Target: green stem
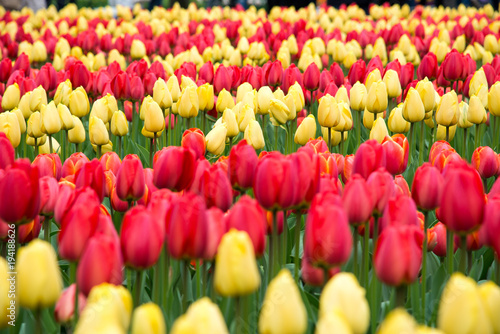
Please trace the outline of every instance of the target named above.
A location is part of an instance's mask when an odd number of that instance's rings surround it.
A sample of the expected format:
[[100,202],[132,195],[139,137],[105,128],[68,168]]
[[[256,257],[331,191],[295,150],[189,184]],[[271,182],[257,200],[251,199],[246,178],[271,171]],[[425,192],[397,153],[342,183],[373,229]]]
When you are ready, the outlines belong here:
[[479,145],[480,126],[481,125],[477,124],[475,126],[475,145],[474,149],[477,149]]
[[35,146],[35,153],[37,157],[39,154],[38,139],[39,138],[34,138],[34,144],[35,142],[34,148]]
[[422,273],[422,292],[421,296],[422,316],[424,323],[426,323],[425,315],[426,305],[426,289],[427,255],[427,248],[428,243],[427,232],[429,224],[429,215],[428,211],[424,211],[424,238],[423,243]]
[[467,128],[464,128],[463,130],[463,134],[462,157],[463,159],[467,160],[466,154],[467,150],[466,151],[467,143],[467,132],[468,132]]
[[71,262],[70,265],[70,284],[73,282],[75,285],[74,309],[73,326],[75,329],[78,322],[79,314],[79,300],[78,296],[79,294],[79,290],[76,276],[77,272],[77,263],[75,262]]
[[332,139],[331,132],[332,128],[330,127],[328,127],[328,147],[331,154],[332,152]]
[[181,264],[182,268],[183,291],[182,302],[182,313],[185,313],[187,309],[187,305],[188,303],[187,299],[188,295],[188,267],[189,263],[187,260],[183,260]]
[[188,129],[192,128],[191,127],[191,118],[187,118],[186,121],[187,130]]
[[453,233],[452,231],[448,229],[447,232],[447,263],[448,275],[449,273],[450,277],[454,270],[453,258],[454,254],[454,250]]
[[43,224],[44,232],[44,240],[50,243],[51,221],[52,220],[48,217],[45,217]]
[[160,259],[163,263],[163,280],[164,280],[162,289],[163,289],[162,297],[163,303],[163,309],[167,311],[168,305],[169,293],[169,289],[170,267],[170,257],[168,253],[165,248],[162,250],[162,254]]
[[[154,148],[154,140],[152,137],[150,140],[150,151],[149,160],[150,168],[153,168],[153,164]],[[156,136],[156,132],[154,136],[155,138]]]
[[407,286],[403,284],[404,285],[399,286],[395,288],[396,298],[395,308],[400,307],[404,308],[405,307],[407,292]]
[[[75,153],[78,152],[79,152],[80,146],[80,144],[79,143],[75,143]],[[38,151],[38,147],[36,147],[37,153]]]
[[202,266],[202,296],[206,296],[207,283],[208,279],[208,263],[207,261],[203,261]]
[[357,278],[358,276],[358,243],[359,235],[357,232],[356,226],[355,228],[354,226],[353,241],[353,273]]
[[272,234],[273,252],[273,267],[271,279],[272,278],[277,274],[279,268],[278,267],[279,263],[278,254],[278,229],[277,214],[277,210],[273,210],[273,225]]
[[202,120],[202,129],[204,134],[206,134],[206,113],[204,109],[201,114]]
[[344,154],[344,131],[341,131],[340,134],[341,134],[340,143],[340,152],[343,156]]
[[410,123],[410,127],[409,142],[409,146],[410,144],[409,151],[408,164],[409,166],[412,160],[412,156],[414,151],[414,142],[413,138],[414,132],[414,123]]
[[41,308],[40,310],[39,308],[34,311],[35,321],[35,334],[41,334],[43,333],[41,317]]
[[138,307],[140,304],[141,300],[142,284],[144,273],[144,271],[142,270],[137,270],[136,275],[136,280],[134,288],[135,289],[134,296],[134,307]]
[[97,153],[96,151],[97,155],[97,159],[100,159],[101,155],[101,145],[97,145]]
[[161,274],[163,273],[162,266],[162,260],[158,261],[154,267],[153,285],[153,289],[152,298],[153,302],[158,305],[161,305],[160,298],[161,300],[161,295],[160,291],[161,285]]
[[325,267],[327,266],[323,266],[321,267],[323,271],[323,290],[324,288],[328,282],[329,280],[329,268]]
[[465,275],[466,275],[467,259],[467,239],[466,241],[467,236],[465,235],[461,235],[460,238],[461,255],[460,260],[459,267],[459,271]]
[[63,130],[62,150],[61,154],[62,160],[63,161],[67,160],[66,159],[66,155],[67,139],[67,130]]
[[268,142],[267,137],[267,133],[266,129],[267,127],[267,119],[266,115],[262,115],[262,127],[264,139],[264,150],[267,150],[268,145],[267,142]]
[[119,135],[117,139],[118,141],[118,151],[120,159],[123,159],[123,155],[122,142],[122,137],[120,136]]
[[231,150],[233,146],[233,141],[234,137],[230,137],[229,142],[229,151],[227,152],[231,152]]
[[277,151],[278,151],[278,126],[275,126],[275,146],[274,150]]
[[130,293],[132,293],[133,292],[132,287],[132,270],[130,268],[126,268],[127,280],[127,287]]
[[242,329],[244,325],[244,320],[242,317],[242,313],[241,298],[243,297],[237,296],[235,298],[235,334],[239,334],[243,332]]
[[[287,261],[287,254],[288,256],[287,248],[288,250],[287,243],[287,235],[288,229],[287,222],[286,218],[284,218],[283,223],[283,230],[281,239],[282,241],[282,254],[281,265],[286,265]],[[286,217],[286,212],[284,212],[284,217]]]
[[49,146],[49,153],[53,153],[53,148],[52,139],[52,135],[49,134],[48,136]]
[[420,130],[420,138],[419,157],[419,165],[421,165],[423,164],[424,152],[424,147],[425,143],[424,139],[425,135],[425,125],[423,121],[421,121],[420,124],[421,125]]
[[201,298],[202,296],[202,282],[201,273],[202,269],[201,260],[198,260],[197,262],[196,269],[196,273],[197,291],[197,299]]
[[357,146],[355,147],[359,147],[361,143],[361,120],[362,116],[361,115],[361,111],[356,111],[358,112],[354,112],[357,114],[356,123],[356,130]]
[[364,236],[363,258],[362,259],[363,264],[362,273],[362,277],[363,277],[362,281],[364,285],[365,289],[368,289],[369,284],[368,280],[369,264],[369,238],[370,226],[369,221],[365,223]]
[[301,223],[302,217],[300,213],[296,214],[295,236],[295,244],[294,265],[294,276],[297,283],[300,279],[299,274],[300,262],[299,255],[300,245],[300,241]]
[[497,285],[500,285],[500,259],[497,259],[495,263],[496,269],[496,281]]

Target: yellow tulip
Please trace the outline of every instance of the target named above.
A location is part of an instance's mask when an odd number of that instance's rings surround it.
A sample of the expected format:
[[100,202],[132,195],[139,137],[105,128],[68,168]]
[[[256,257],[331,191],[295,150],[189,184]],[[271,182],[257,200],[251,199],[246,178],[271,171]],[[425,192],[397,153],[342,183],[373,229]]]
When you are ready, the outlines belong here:
[[164,316],[162,311],[159,306],[153,303],[148,303],[140,306],[135,309],[133,315],[132,319],[132,323],[131,334],[162,334],[166,333],[166,328]]
[[500,314],[500,288],[496,284],[491,281],[488,281],[479,285],[479,294],[484,308],[495,333],[500,333],[500,319],[497,314]]
[[387,91],[385,83],[382,81],[373,82],[368,91],[366,102],[366,108],[369,112],[374,113],[381,113],[387,109],[388,101]]
[[346,69],[350,69],[357,60],[357,58],[354,52],[352,51],[347,51],[347,52],[343,61],[342,64]]
[[463,102],[460,102],[458,107],[459,111],[459,116],[458,127],[465,129],[470,127],[474,124],[470,122],[469,107],[469,106],[466,102],[462,101]]
[[42,131],[48,135],[52,135],[60,131],[62,127],[62,123],[58,112],[54,102],[52,101],[47,105],[42,105],[40,113],[41,113],[42,127]]
[[350,106],[350,102],[346,87],[345,89],[345,86],[341,86],[338,90],[335,96],[337,103],[339,103],[343,102],[349,106]]
[[244,138],[250,146],[251,145],[254,149],[258,150],[264,148],[265,144],[263,133],[260,125],[258,121],[254,120],[251,120],[246,128],[244,132]]
[[380,71],[378,68],[375,68],[369,73],[368,74],[365,81],[365,86],[367,90],[368,91],[369,91],[371,86],[374,82],[381,81],[382,79]]
[[42,131],[42,121],[40,112],[36,111],[29,117],[28,122],[27,131],[28,135],[34,138],[39,138],[45,135]]
[[[446,126],[445,126],[438,124],[436,134],[436,140],[446,140]],[[456,132],[457,125],[453,125],[448,127],[449,135],[449,141],[453,140],[454,137]]]
[[0,114],[0,132],[4,132],[7,137],[11,143],[15,149],[20,143],[21,136],[21,132],[18,119],[15,113],[5,112]]
[[15,290],[15,280],[7,273],[13,271],[8,269],[8,265],[6,260],[2,257],[0,257],[0,319],[0,329],[7,328],[8,322],[12,321],[16,319],[16,307],[15,300],[11,290]]
[[30,100],[31,92],[27,92],[21,97],[19,102],[18,107],[21,111],[23,115],[23,117],[27,120],[31,116],[32,112],[30,108]]
[[91,116],[89,122],[89,138],[91,143],[97,146],[101,146],[106,145],[109,141],[109,134],[103,121],[99,118],[95,116]]
[[263,86],[258,90],[257,97],[257,102],[258,106],[257,111],[258,114],[265,115],[269,114],[270,110],[270,102],[274,97],[274,96],[269,86]]
[[179,99],[177,102],[177,111],[180,116],[184,118],[192,118],[198,116],[199,107],[199,103],[197,89],[195,86],[188,86],[183,90]]
[[47,50],[45,45],[43,41],[39,40],[38,40],[33,43],[32,54],[31,52],[32,57],[33,62],[45,62],[47,59]]
[[227,127],[223,124],[218,124],[206,135],[205,139],[207,151],[217,156],[222,154],[225,148],[225,142],[227,135]]
[[351,273],[339,273],[330,279],[325,286],[320,297],[319,318],[330,316],[336,312],[340,314],[349,326],[353,334],[362,334],[366,333],[370,324],[370,312],[365,289],[360,286],[355,276]]
[[204,111],[208,111],[213,109],[214,105],[214,90],[213,86],[207,83],[200,85],[197,89],[200,110]]
[[246,232],[232,229],[223,236],[219,245],[216,256],[216,262],[217,264],[214,275],[214,287],[218,294],[229,297],[244,296],[254,292],[260,287],[260,275],[258,269],[253,246],[251,239]]
[[224,89],[221,90],[219,94],[217,99],[216,108],[218,113],[222,113],[226,109],[232,109],[235,105],[235,103],[231,93]]
[[495,82],[492,86],[488,94],[488,109],[493,116],[500,116],[500,82]]
[[119,110],[114,112],[112,117],[111,120],[111,133],[116,136],[122,137],[126,135],[128,133],[129,129],[129,125],[125,115],[122,111]]
[[47,96],[46,92],[42,86],[39,86],[33,90],[30,95],[30,109],[32,112],[39,111],[41,110],[41,106],[47,104]]
[[417,327],[416,334],[445,334],[444,332],[438,329],[433,328],[424,326],[425,325],[420,325]]
[[[332,146],[336,146],[340,144],[342,137],[340,132],[332,129],[331,132],[331,138],[330,138]],[[323,139],[328,143],[328,128],[321,127],[321,131]],[[343,139],[344,143],[347,140],[348,136],[348,132],[344,131]]]
[[158,133],[162,131],[165,127],[165,120],[164,115],[159,105],[154,101],[152,97],[149,96],[143,99],[140,109],[141,118],[144,118],[144,127],[146,131],[153,133]]
[[436,103],[435,98],[435,90],[433,85],[431,81],[429,81],[426,76],[426,78],[425,79],[418,82],[416,86],[416,89],[419,94],[420,97],[424,107],[424,109],[426,113],[432,111],[434,108]]
[[62,129],[68,131],[66,130],[70,130],[75,126],[74,123],[73,116],[70,112],[69,108],[67,106],[63,104],[58,104],[57,109],[61,122]]
[[495,36],[496,35],[489,34],[485,36],[484,41],[484,46],[485,50],[490,52],[494,54],[498,53],[499,49],[498,41],[497,40]]
[[359,82],[356,82],[353,86],[350,91],[350,104],[353,110],[359,111],[363,111],[365,109],[366,103],[367,93],[367,89],[365,85]]
[[454,90],[452,90],[442,96],[441,100],[437,108],[435,118],[437,124],[444,126],[449,126],[456,125],[458,122],[459,113],[458,112],[458,98]]
[[79,144],[85,142],[86,136],[85,130],[82,121],[77,117],[73,115],[74,127],[70,130],[68,132],[68,140],[70,143]]
[[[278,87],[273,93],[274,99],[277,99],[283,102],[284,102],[284,98],[285,96],[283,91]],[[290,92],[290,89],[289,90]]]
[[236,116],[237,121],[239,129],[240,132],[244,132],[250,121],[255,120],[255,114],[253,109],[247,104],[240,106],[235,116]]
[[175,75],[171,75],[167,81],[167,86],[170,92],[172,99],[173,102],[177,102],[180,96],[180,88],[178,80],[176,76]]
[[318,321],[316,325],[315,334],[328,334],[332,333],[339,334],[353,334],[353,332],[345,318],[340,312],[336,311],[332,311],[323,316],[319,317]]
[[[84,117],[89,113],[90,109],[90,105],[88,97],[86,91],[83,87],[79,87],[70,93],[68,102],[71,113],[76,116],[80,118]],[[94,101],[96,102],[100,100]],[[93,108],[94,110],[94,105]]]
[[339,124],[341,116],[335,98],[328,94],[324,95],[319,101],[318,110],[318,122],[322,127],[331,128],[336,126]]
[[19,249],[16,262],[17,279],[17,292],[20,306],[33,310],[36,310],[52,306],[58,299],[62,291],[63,284],[56,253],[51,244],[45,241],[39,239],[35,239],[26,246]]
[[349,107],[347,103],[342,102],[338,102],[337,106],[341,115],[341,119],[338,125],[332,128],[336,131],[342,132],[351,130],[353,124],[352,115]]
[[388,125],[389,130],[395,133],[405,133],[409,131],[411,123],[405,120],[402,113],[403,110],[402,107],[395,107],[391,112],[389,116],[387,125]]
[[189,86],[195,86],[193,87],[197,88],[197,86],[195,82],[189,77],[184,75],[182,75],[181,78],[181,85],[180,83],[181,92],[181,94],[183,90]]
[[[363,114],[363,124],[366,129],[371,130],[373,125],[374,119],[374,114],[373,114],[369,112],[365,109],[364,113]],[[377,113],[377,119],[383,117],[384,117],[383,113]]]
[[422,100],[418,91],[412,87],[411,87],[406,96],[402,109],[402,114],[404,119],[410,123],[414,123],[422,121],[425,117],[425,109]]
[[253,88],[250,83],[246,82],[238,86],[237,90],[236,99],[236,103],[237,103],[242,101],[244,96],[249,92],[253,92]]
[[145,55],[146,57],[146,48],[144,44],[141,40],[137,39],[134,39],[132,42],[130,49],[130,54],[133,60],[134,59],[142,59]]
[[470,81],[469,86],[469,96],[476,95],[479,90],[479,86],[483,85],[488,88],[488,84],[486,76],[482,67],[480,69],[476,71]]
[[21,111],[17,108],[14,109],[10,111],[16,115],[18,121],[21,134],[25,133],[27,128],[26,123],[26,122]]
[[473,333],[493,333],[493,329],[487,312],[487,308],[483,304],[476,282],[472,279],[460,273],[454,273],[448,281],[441,296],[438,312],[437,327],[446,333],[460,334]]
[[382,143],[386,136],[390,136],[389,135],[385,122],[384,118],[377,118],[373,123],[372,128],[369,135],[369,139],[373,139],[380,143]]
[[240,129],[238,123],[236,119],[236,116],[231,109],[226,109],[223,113],[222,117],[222,121],[225,125],[227,129],[227,133],[226,136],[230,138],[232,138],[238,135],[240,131]]
[[91,289],[86,305],[81,314],[74,333],[76,334],[97,333],[126,333],[129,327],[132,310],[132,298],[129,291],[122,286],[117,286],[107,283],[103,283]]
[[296,112],[299,112],[304,108],[305,104],[305,99],[302,88],[298,82],[295,82],[289,89],[288,94],[292,94],[294,98],[294,100],[296,108]]
[[295,133],[294,139],[295,143],[299,144],[300,145],[305,145],[311,138],[315,138],[316,132],[316,121],[313,115],[311,114],[304,118],[302,122],[298,127]]
[[287,269],[282,269],[276,277],[270,282],[266,291],[261,312],[259,317],[258,328],[260,334],[301,334],[306,332],[307,328],[307,313],[298,288],[293,278]]
[[19,87],[17,83],[14,83],[6,88],[2,98],[1,105],[2,109],[5,111],[11,110],[17,107],[20,101],[21,96],[20,95],[20,91]]
[[211,301],[208,297],[204,297],[191,304],[186,313],[178,318],[175,321],[170,332],[172,334],[203,334],[208,333],[229,334],[228,330],[221,312],[217,305]]
[[276,99],[271,99],[270,104],[270,113],[273,120],[279,124],[284,124],[288,121],[288,117],[290,113],[290,112],[287,106],[283,101]]
[[477,124],[481,124],[486,122],[487,118],[487,116],[486,111],[479,97],[475,96],[471,96],[470,100],[469,101],[467,119],[470,123]]
[[54,97],[54,101],[57,106],[61,103],[67,106],[69,106],[69,98],[72,91],[72,86],[71,81],[68,79],[63,82],[60,83],[57,88]]
[[417,334],[417,330],[418,326],[414,318],[403,309],[401,308],[397,308],[389,313],[380,326],[376,334],[399,334],[403,333],[408,334]]
[[153,87],[153,99],[160,107],[161,108],[165,109],[166,108],[170,108],[172,105],[172,97],[165,82],[162,78],[159,78],[155,83]]

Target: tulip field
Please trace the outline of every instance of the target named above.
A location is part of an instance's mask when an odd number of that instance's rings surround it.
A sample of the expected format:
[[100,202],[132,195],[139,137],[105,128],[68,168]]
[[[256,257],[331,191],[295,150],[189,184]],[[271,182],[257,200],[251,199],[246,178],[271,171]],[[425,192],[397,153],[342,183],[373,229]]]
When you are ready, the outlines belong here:
[[151,334],[259,333],[264,334],[413,334],[500,334],[500,150],[500,13],[490,5],[478,9],[461,5],[457,8],[372,5],[367,12],[357,6],[258,9],[238,7],[197,8],[193,2],[189,7],[144,9],[123,7],[79,8],[73,3],[57,11],[53,5],[43,10],[0,11],[0,333]]

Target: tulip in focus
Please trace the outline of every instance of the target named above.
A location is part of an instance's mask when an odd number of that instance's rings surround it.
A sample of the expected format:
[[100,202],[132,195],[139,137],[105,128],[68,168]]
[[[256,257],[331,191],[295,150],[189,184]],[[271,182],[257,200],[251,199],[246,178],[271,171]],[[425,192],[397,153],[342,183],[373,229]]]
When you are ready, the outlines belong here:
[[299,144],[300,145],[305,145],[310,139],[315,137],[316,131],[316,121],[313,115],[311,114],[306,117],[298,127],[295,134],[294,139],[295,143]]

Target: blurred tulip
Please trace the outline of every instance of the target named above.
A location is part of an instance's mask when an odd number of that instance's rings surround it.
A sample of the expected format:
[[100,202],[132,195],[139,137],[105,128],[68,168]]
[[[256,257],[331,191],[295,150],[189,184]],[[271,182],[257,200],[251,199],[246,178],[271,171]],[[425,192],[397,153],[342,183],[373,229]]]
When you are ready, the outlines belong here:
[[164,317],[162,311],[159,306],[153,303],[148,303],[140,306],[135,309],[133,314],[132,321],[131,334],[166,334],[166,326]]
[[135,201],[141,198],[145,192],[145,180],[143,166],[137,155],[127,155],[123,160],[119,169],[116,175],[116,191],[119,198],[124,201]]
[[228,170],[231,183],[234,188],[238,190],[245,190],[251,188],[253,184],[257,162],[258,162],[257,155],[254,148],[243,139],[230,150],[228,161]]
[[294,139],[295,143],[299,144],[300,145],[304,145],[311,139],[315,137],[316,131],[316,121],[313,115],[311,114],[304,118],[304,119],[298,127],[295,134]]
[[174,191],[180,191],[188,187],[192,181],[196,167],[196,158],[194,152],[189,149],[178,147],[168,147],[154,165],[154,177],[153,181],[156,187],[161,188],[167,188]]
[[222,154],[224,151],[227,132],[227,127],[223,124],[218,124],[206,135],[205,140],[207,151],[217,156]]
[[170,333],[175,334],[202,334],[207,332],[225,334],[229,333],[222,314],[217,305],[211,301],[208,297],[204,297],[191,304],[186,313],[177,318],[172,327]]
[[87,186],[91,187],[96,193],[101,203],[104,196],[104,174],[103,169],[100,163],[97,159],[93,159],[93,160],[85,164],[76,172],[75,177],[75,184],[77,189],[83,188]]
[[13,163],[15,159],[15,151],[10,141],[7,137],[2,131],[0,134],[0,170],[6,169],[8,167],[13,164]]
[[111,120],[111,133],[116,136],[122,137],[126,135],[128,133],[129,129],[129,125],[125,115],[122,111],[119,110],[114,112],[112,117]]
[[18,107],[19,102],[21,97],[21,93],[19,87],[17,83],[13,83],[15,84],[8,86],[3,94],[1,102],[1,108],[5,111],[11,110],[17,107]]
[[368,178],[371,173],[380,167],[385,167],[386,162],[385,151],[381,144],[374,140],[368,140],[359,146],[354,159],[352,167],[353,174],[359,174],[366,179]]
[[[54,317],[57,323],[70,323],[74,316],[76,286],[75,282],[67,288],[63,290],[55,307],[54,312]],[[79,292],[78,295],[78,306],[79,314],[81,314],[86,304],[86,299],[84,295]]]
[[458,101],[457,94],[452,89],[452,91],[443,95],[437,107],[435,118],[437,124],[447,127],[455,125],[458,123],[459,114],[458,105]]
[[0,133],[3,133],[10,142],[13,147],[16,148],[19,146],[21,139],[21,131],[18,119],[15,113],[9,112],[0,113]]
[[379,334],[384,334],[407,333],[413,333],[418,334],[417,327],[417,323],[415,319],[402,308],[396,308],[388,314],[384,320],[381,324],[377,332]]
[[487,179],[491,177],[496,175],[499,168],[499,160],[497,154],[488,146],[479,147],[473,152],[471,160],[472,167],[476,170],[483,179]]
[[343,204],[349,223],[354,224],[361,224],[368,221],[373,211],[372,199],[370,195],[370,192],[365,180],[359,175],[356,174],[346,183],[343,194]]
[[83,87],[78,87],[70,93],[69,97],[68,106],[72,114],[77,117],[81,118],[87,115],[90,110],[90,106],[89,99],[85,90]]
[[434,167],[429,163],[424,163],[423,165],[417,168],[414,177],[411,190],[412,197],[417,206],[420,210],[428,211],[436,209],[439,205],[443,190],[443,178],[438,169]]

